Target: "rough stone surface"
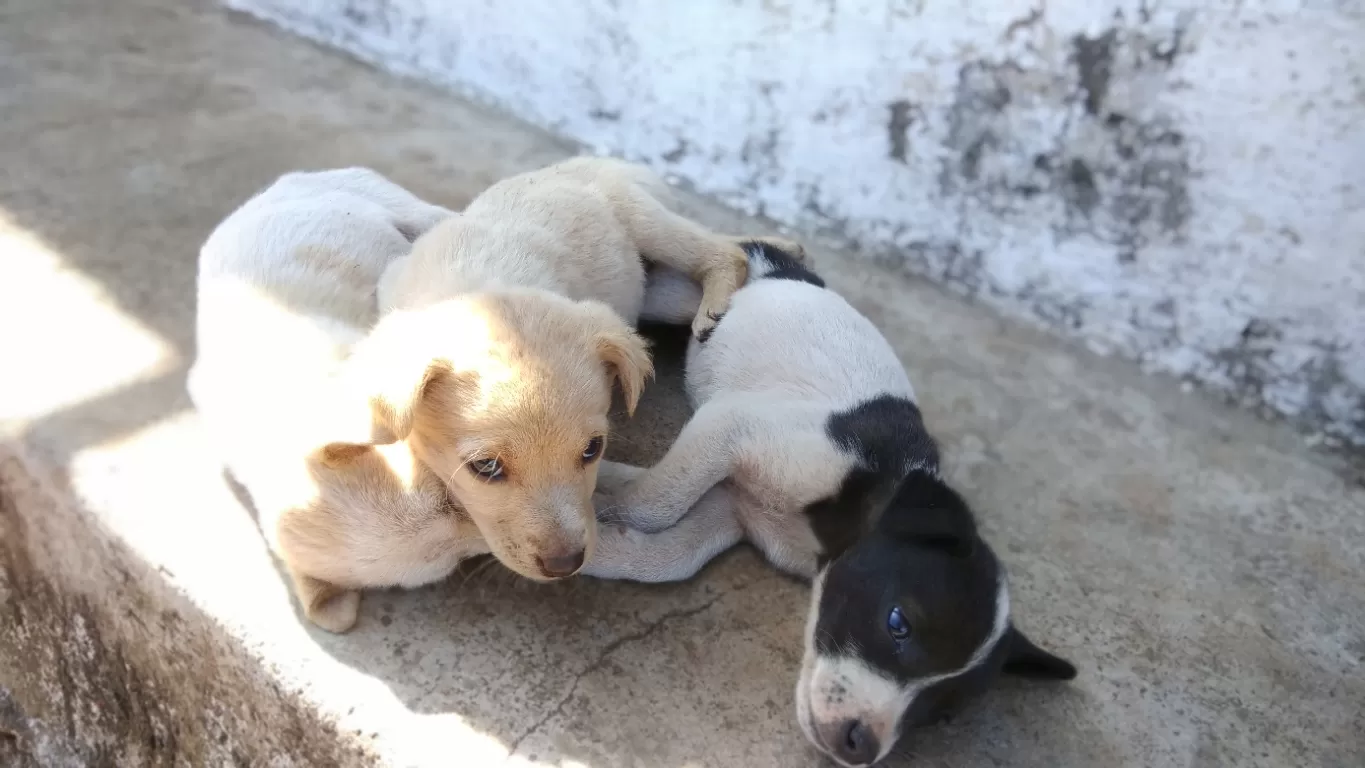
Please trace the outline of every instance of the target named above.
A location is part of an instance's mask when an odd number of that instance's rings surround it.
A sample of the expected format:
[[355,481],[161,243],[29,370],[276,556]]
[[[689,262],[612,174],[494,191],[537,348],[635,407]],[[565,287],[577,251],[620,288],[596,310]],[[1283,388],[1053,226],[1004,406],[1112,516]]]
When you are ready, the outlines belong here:
[[1307,428],[1365,445],[1365,88],[1365,6],[1349,0],[1206,2],[1199,0],[745,0],[538,2],[411,0],[224,0],[232,5],[395,69],[446,84],[590,146],[650,162],[743,209],[828,236],[888,266],[905,269],[1075,339],[1200,383],[1249,406],[1293,416]]
[[[166,587],[146,563],[129,554],[115,536],[96,528],[31,474],[33,466],[7,450],[0,462],[0,597],[0,764],[19,767],[268,765],[286,755],[315,766],[368,762],[362,749],[342,739],[318,713],[282,692],[279,681],[208,617]],[[66,579],[94,584],[95,597]]]
[[[286,170],[366,163],[445,205],[460,206],[493,179],[564,156],[568,148],[528,128],[284,36],[199,0],[9,0],[0,9],[0,354],[0,762],[6,765],[475,766],[502,764],[571,768],[819,765],[794,725],[791,701],[807,588],[777,575],[744,549],[725,556],[692,582],[653,588],[588,580],[538,587],[486,562],[432,589],[367,595],[356,631],[334,637],[303,624],[247,510],[224,482],[182,391],[190,357],[194,258],[204,236],[238,202]],[[1305,448],[1295,436],[1119,363],[1092,358],[874,264],[816,248],[823,274],[885,330],[913,374],[930,427],[941,436],[952,475],[979,508],[985,530],[1012,571],[1020,623],[1034,638],[1076,660],[1082,676],[1067,686],[1006,685],[954,723],[907,739],[892,766],[1360,766],[1365,610],[1365,468]],[[616,457],[645,463],[657,456],[686,417],[677,382],[677,338],[662,334],[658,354],[664,373],[613,445]],[[758,225],[698,202],[697,215],[724,229],[751,230]]]

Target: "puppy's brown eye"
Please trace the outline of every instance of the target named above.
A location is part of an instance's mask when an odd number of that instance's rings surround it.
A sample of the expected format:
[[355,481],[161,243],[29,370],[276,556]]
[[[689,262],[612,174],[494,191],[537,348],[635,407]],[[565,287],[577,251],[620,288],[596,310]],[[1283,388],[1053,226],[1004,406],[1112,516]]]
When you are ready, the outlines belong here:
[[603,439],[600,435],[591,438],[582,454],[582,459],[584,463],[589,463],[598,458],[602,450],[603,444]]
[[496,458],[486,458],[484,459],[472,459],[467,464],[471,471],[481,478],[490,481],[497,481],[505,478],[504,468],[502,462]]

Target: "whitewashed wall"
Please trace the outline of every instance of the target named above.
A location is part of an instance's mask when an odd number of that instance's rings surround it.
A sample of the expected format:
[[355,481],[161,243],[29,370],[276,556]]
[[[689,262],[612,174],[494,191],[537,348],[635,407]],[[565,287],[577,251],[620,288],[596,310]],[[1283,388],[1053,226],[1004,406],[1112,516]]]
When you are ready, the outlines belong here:
[[1073,337],[1301,420],[1309,427],[1365,445],[1365,0],[1164,0],[226,0],[228,4],[404,73],[440,82],[606,153],[644,160],[736,206],[846,241],[870,258],[893,264]]

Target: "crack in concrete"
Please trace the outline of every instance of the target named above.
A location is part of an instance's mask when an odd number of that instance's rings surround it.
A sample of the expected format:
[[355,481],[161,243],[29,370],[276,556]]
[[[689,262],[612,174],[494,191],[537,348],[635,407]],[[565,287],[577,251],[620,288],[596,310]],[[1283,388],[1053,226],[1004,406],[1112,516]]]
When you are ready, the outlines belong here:
[[603,647],[596,659],[575,675],[568,691],[547,713],[536,721],[530,728],[515,739],[509,747],[508,760],[516,755],[518,750],[525,740],[536,733],[555,717],[562,714],[566,706],[574,697],[583,679],[592,673],[601,669],[615,652],[626,645],[646,639],[651,636],[669,622],[693,617],[706,611],[726,597],[746,589],[750,585],[746,584],[734,589],[720,593],[698,606],[691,608],[666,612],[640,630],[620,636]]

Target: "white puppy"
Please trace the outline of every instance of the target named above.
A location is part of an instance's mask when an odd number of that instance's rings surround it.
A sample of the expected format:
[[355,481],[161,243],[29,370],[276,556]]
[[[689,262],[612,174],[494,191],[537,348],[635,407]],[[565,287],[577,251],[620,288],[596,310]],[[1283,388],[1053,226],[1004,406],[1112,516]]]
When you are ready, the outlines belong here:
[[[717,554],[745,538],[784,571],[815,579],[804,656],[796,697],[799,722],[811,742],[845,766],[866,766],[886,756],[904,729],[950,713],[1004,672],[1067,680],[1076,673],[1071,664],[1035,647],[1010,621],[1009,594],[1002,565],[978,534],[971,511],[940,476],[937,446],[925,429],[906,372],[878,329],[795,258],[770,245],[751,245],[749,278],[712,332],[692,341],[687,354],[686,389],[697,411],[661,461],[647,471],[610,463],[602,468],[599,545],[585,575],[659,582],[687,578]],[[674,272],[653,274],[643,317],[681,322],[696,302],[695,287]]]
[[444,578],[463,558],[489,551],[475,525],[449,501],[443,482],[417,461],[404,441],[378,447],[337,444],[333,439],[359,427],[333,421],[339,412],[333,378],[352,347],[376,321],[376,286],[388,265],[409,253],[412,241],[454,213],[424,202],[370,169],[352,169],[288,174],[245,203],[216,228],[201,249],[198,276],[197,354],[187,385],[200,417],[234,478],[249,492],[266,538],[287,567],[307,618],[330,631],[347,631],[355,622],[361,588],[397,585],[410,587]]

